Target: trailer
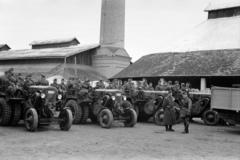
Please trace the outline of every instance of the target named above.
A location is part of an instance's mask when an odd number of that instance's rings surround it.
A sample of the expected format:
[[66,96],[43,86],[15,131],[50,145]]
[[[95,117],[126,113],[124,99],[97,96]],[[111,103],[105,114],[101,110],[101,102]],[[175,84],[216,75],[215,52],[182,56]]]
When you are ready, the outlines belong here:
[[231,88],[217,87],[213,87],[212,89],[211,102],[211,106],[212,110],[218,112],[219,116],[219,117],[232,124],[236,124],[236,123],[240,124],[240,88]]

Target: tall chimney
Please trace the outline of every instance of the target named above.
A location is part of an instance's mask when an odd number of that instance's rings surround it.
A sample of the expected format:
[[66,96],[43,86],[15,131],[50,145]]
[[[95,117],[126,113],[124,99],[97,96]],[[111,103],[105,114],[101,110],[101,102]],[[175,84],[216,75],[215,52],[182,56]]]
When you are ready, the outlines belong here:
[[124,48],[125,25],[125,0],[102,0],[101,22],[100,40],[100,44],[103,46],[110,46],[115,47]]
[[131,58],[128,54],[124,47],[125,29],[125,0],[102,0],[101,22],[100,39],[100,48],[97,49],[96,52],[93,57],[93,65],[98,72],[108,78],[110,78],[125,68],[130,65]]

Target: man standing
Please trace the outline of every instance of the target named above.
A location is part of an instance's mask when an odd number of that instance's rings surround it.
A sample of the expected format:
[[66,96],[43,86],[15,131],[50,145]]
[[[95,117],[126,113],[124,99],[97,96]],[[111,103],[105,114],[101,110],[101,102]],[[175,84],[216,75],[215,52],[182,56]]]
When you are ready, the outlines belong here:
[[182,98],[180,102],[180,117],[183,119],[184,125],[185,128],[183,133],[189,133],[189,129],[190,119],[191,112],[192,102],[190,98],[189,99],[188,94],[185,90],[182,94]]
[[173,132],[172,126],[174,125],[176,119],[175,116],[175,109],[174,111],[175,101],[174,103],[175,98],[172,95],[172,91],[170,90],[169,89],[167,97],[164,99],[163,103],[164,115],[163,121],[166,129],[166,131],[171,131]]
[[61,79],[61,82],[59,86],[61,92],[62,90],[62,92],[65,91],[66,91],[66,86],[64,82],[64,79]]

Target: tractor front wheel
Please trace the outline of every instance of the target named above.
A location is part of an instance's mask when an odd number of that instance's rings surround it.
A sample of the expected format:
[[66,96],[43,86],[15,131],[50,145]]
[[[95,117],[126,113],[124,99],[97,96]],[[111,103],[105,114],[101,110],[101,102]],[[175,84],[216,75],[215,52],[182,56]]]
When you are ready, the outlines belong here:
[[73,116],[71,110],[69,109],[65,109],[61,111],[59,117],[59,125],[61,130],[66,131],[67,131],[71,128],[73,120]]
[[112,124],[114,120],[112,112],[108,109],[103,109],[99,114],[99,122],[102,128],[111,128]]
[[33,132],[37,130],[38,126],[38,114],[36,110],[37,109],[31,108],[30,108],[26,111],[24,119],[25,128],[29,131]]
[[127,108],[126,113],[128,117],[128,118],[124,123],[125,127],[134,127],[137,122],[137,114],[135,110],[133,109],[128,109]]

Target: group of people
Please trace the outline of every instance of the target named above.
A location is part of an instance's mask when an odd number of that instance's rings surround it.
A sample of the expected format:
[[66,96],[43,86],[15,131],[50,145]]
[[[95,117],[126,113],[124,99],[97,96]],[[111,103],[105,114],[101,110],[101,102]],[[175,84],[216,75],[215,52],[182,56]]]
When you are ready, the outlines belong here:
[[173,131],[175,130],[171,127],[175,124],[176,118],[176,109],[180,108],[180,118],[183,120],[184,124],[184,132],[182,133],[189,133],[189,127],[191,112],[192,104],[192,100],[189,98],[188,93],[187,91],[180,91],[180,96],[173,95],[173,91],[172,89],[167,91],[169,92],[163,101],[163,102],[162,106],[164,110],[164,116],[163,121],[165,125],[166,131]]
[[9,94],[14,93],[14,89],[15,90],[18,88],[22,88],[22,89],[27,91],[29,87],[29,86],[34,85],[49,85],[49,83],[46,79],[45,75],[41,75],[41,78],[37,81],[33,81],[32,76],[31,74],[24,76],[22,74],[18,73],[19,74],[14,73],[14,69],[12,68],[10,68],[10,69],[4,72],[4,78],[8,83],[7,87],[8,87]]
[[[108,81],[105,83],[102,79],[96,83],[95,89],[120,89],[124,91],[145,90],[168,91],[168,93],[163,102],[164,114],[164,120],[166,131],[175,131],[172,127],[175,123],[176,117],[175,113],[176,106],[180,106],[180,117],[183,119],[185,128],[183,133],[189,133],[189,125],[192,102],[188,95],[190,88],[190,83],[180,83],[176,80],[173,85],[172,81],[167,82],[162,79],[159,80],[157,85],[153,88],[153,83],[148,83],[146,79],[144,79],[141,81],[137,81],[135,85],[131,78],[126,81],[122,82],[121,80],[115,79],[112,82]],[[13,90],[17,87],[21,87],[26,90],[31,85],[44,85],[48,86],[49,84],[44,75],[41,75],[41,78],[37,82],[33,82],[31,74],[28,75],[23,78],[20,74],[15,74],[13,68],[11,68],[5,72],[5,76],[10,83],[9,88]],[[69,78],[66,84],[64,79],[61,79],[60,85],[55,78],[51,86],[57,87],[58,91],[64,92],[68,89],[82,89],[80,88],[90,89],[92,88],[89,80],[82,81],[76,78]],[[108,83],[108,86],[104,85]]]

